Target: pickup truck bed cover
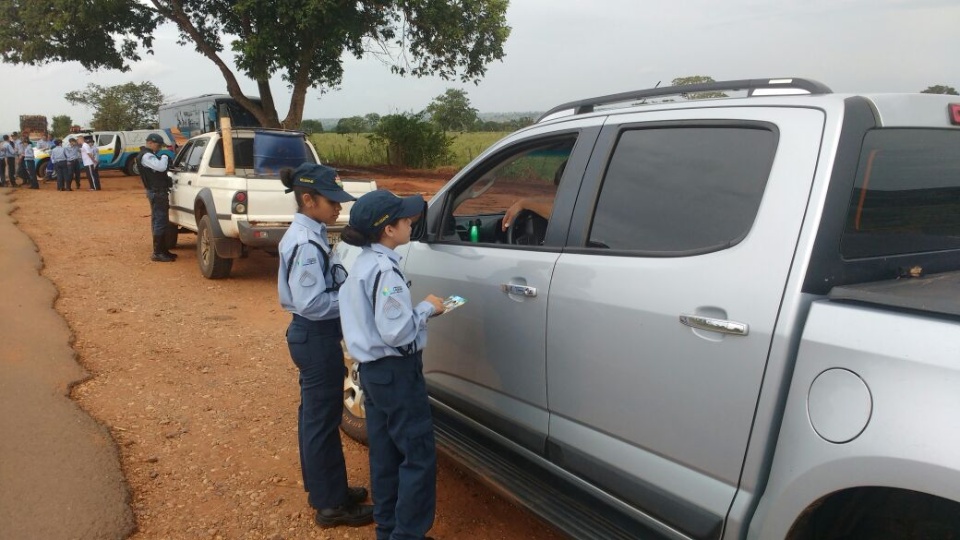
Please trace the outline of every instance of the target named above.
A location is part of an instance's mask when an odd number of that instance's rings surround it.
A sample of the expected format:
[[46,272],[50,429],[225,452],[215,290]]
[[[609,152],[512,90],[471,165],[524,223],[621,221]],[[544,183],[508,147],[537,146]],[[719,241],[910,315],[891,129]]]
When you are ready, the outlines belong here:
[[915,278],[907,278],[834,287],[828,297],[833,300],[851,301],[956,316],[960,316],[960,272],[946,272],[933,275]]

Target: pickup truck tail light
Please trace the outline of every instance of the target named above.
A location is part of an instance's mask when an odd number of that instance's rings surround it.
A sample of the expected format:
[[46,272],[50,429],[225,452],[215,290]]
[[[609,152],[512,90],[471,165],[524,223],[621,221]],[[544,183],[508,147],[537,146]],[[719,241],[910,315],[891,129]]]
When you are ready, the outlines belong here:
[[952,104],[948,105],[948,108],[950,116],[951,123],[954,125],[960,125],[960,103],[956,104]]
[[246,214],[247,210],[247,196],[246,192],[242,191],[237,191],[234,195],[232,199],[231,208],[233,214]]

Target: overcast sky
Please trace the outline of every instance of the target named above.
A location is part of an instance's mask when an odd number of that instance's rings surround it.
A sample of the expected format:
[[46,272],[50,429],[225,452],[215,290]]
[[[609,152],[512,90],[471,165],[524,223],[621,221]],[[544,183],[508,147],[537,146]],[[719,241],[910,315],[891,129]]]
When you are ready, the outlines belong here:
[[[477,86],[432,78],[401,78],[375,59],[347,59],[341,89],[322,95],[314,89],[308,93],[304,119],[419,111],[447,88],[463,88],[479,112],[542,111],[565,101],[668,84],[675,77],[706,74],[717,80],[795,76],[819,80],[838,92],[917,92],[937,83],[960,88],[957,55],[960,51],[960,0],[677,0],[673,2],[643,2],[636,0],[511,0],[506,20],[512,28],[503,60],[489,65],[486,77]],[[67,103],[63,94],[95,83],[103,86],[151,80],[170,99],[182,99],[205,93],[226,93],[225,83],[212,63],[188,47],[178,47],[172,25],[158,31],[154,55],[134,65],[131,72],[88,72],[75,63],[28,67],[0,64],[0,77],[7,95],[0,112],[0,133],[17,130],[19,114],[70,115],[76,124],[88,125],[93,111]],[[272,86],[281,119],[289,106],[289,91],[278,77]],[[256,85],[238,74],[245,92],[256,94]]]

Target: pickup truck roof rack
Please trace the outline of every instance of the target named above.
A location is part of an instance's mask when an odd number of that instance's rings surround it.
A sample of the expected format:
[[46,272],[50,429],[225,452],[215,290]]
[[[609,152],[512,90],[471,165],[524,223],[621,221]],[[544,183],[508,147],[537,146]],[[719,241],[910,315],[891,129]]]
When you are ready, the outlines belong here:
[[765,95],[789,93],[826,94],[832,93],[831,89],[822,83],[813,80],[800,78],[777,78],[773,79],[749,79],[711,82],[699,84],[646,89],[602,96],[570,102],[554,107],[539,117],[537,123],[558,112],[573,109],[575,115],[593,112],[595,107],[622,102],[654,97],[713,91],[748,91],[748,95]]

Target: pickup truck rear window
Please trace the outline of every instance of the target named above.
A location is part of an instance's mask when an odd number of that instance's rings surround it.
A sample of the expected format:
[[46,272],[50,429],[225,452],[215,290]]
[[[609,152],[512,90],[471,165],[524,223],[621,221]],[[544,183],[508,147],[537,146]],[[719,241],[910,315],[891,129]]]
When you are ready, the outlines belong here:
[[869,132],[864,139],[856,181],[851,197],[840,248],[844,260],[960,249],[960,131],[928,129],[881,129]]
[[[236,138],[233,145],[234,149],[234,162],[236,168],[246,168],[250,169],[254,168],[254,139],[250,138]],[[213,153],[211,155],[209,163],[209,167],[221,168],[225,167],[225,162],[222,139],[217,143]],[[304,142],[304,152],[307,162],[315,162],[312,152],[306,142]]]
[[736,244],[744,238],[754,222],[772,165],[778,142],[778,132],[761,126],[690,126],[627,130],[621,134],[606,172],[591,228],[588,246],[621,251],[631,251],[643,256],[680,257],[721,250]]

